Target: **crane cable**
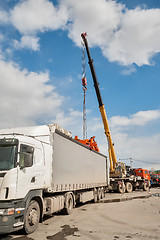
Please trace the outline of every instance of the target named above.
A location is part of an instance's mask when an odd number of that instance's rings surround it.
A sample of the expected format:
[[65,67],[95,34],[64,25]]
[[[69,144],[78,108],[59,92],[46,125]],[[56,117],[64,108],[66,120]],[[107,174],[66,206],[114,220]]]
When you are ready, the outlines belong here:
[[82,87],[84,95],[83,104],[83,140],[87,139],[87,131],[86,116],[86,94],[87,86],[86,71],[86,65],[85,50],[85,46],[83,42],[81,42],[82,48]]

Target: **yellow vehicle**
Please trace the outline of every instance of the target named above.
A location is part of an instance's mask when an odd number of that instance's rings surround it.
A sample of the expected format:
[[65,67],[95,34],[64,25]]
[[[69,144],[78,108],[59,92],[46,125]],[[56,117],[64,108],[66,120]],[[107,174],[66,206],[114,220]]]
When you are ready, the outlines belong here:
[[127,177],[126,174],[126,167],[124,163],[122,162],[118,162],[116,156],[114,148],[114,144],[113,144],[109,127],[106,113],[104,104],[103,104],[98,82],[97,80],[96,73],[94,67],[93,60],[91,57],[86,37],[87,35],[86,33],[82,33],[81,36],[83,40],[86,50],[88,56],[89,64],[93,80],[96,93],[99,105],[99,107],[103,123],[104,128],[108,143],[108,148],[110,164],[110,184],[111,190],[117,190],[122,193],[123,192],[128,191],[126,192],[131,192],[133,189],[137,187],[142,188],[145,190],[147,185],[149,188],[149,184],[148,180],[144,179],[139,179],[135,176],[131,176]]
[[114,144],[113,144],[109,127],[106,113],[104,104],[103,104],[101,95],[98,82],[97,79],[93,63],[93,59],[91,59],[91,57],[87,41],[86,37],[86,33],[82,33],[81,36],[84,42],[86,49],[89,61],[89,63],[93,79],[97,97],[100,111],[103,122],[104,128],[108,143],[108,148],[110,164],[110,174],[113,176],[117,176],[121,177],[126,175],[126,173],[124,163],[118,162],[116,156],[114,148]]

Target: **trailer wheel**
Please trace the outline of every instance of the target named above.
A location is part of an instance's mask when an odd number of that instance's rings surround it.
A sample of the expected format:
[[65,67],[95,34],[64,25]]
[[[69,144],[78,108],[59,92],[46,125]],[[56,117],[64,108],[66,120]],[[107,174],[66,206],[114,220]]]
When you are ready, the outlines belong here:
[[101,198],[102,200],[105,196],[104,188],[102,186],[101,191]]
[[32,201],[31,201],[26,212],[24,224],[24,229],[27,235],[28,234],[33,233],[37,228],[39,223],[40,217],[40,208],[38,203],[36,203],[38,202],[34,200]]
[[101,188],[98,188],[97,193],[97,200],[100,200],[102,195],[102,193]]
[[119,193],[124,193],[125,191],[125,184],[123,183],[119,184],[118,183],[117,189]]
[[63,213],[67,215],[71,214],[71,211],[72,213],[74,203],[73,202],[73,198],[72,194],[67,194],[66,197],[65,202],[65,206],[63,210]]
[[126,188],[126,192],[127,192],[129,193],[133,191],[133,186],[130,182],[126,182],[125,186]]
[[93,195],[94,195],[93,203],[94,202],[95,204],[98,200],[98,194],[97,189],[94,189]]
[[149,186],[147,182],[144,182],[143,186],[143,190],[146,191],[150,190],[149,189]]

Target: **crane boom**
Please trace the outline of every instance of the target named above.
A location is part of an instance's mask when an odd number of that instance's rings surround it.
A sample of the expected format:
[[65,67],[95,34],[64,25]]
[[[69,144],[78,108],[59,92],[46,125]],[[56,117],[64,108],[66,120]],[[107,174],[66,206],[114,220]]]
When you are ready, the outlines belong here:
[[88,45],[88,43],[86,37],[86,33],[82,33],[81,36],[83,40],[85,45],[88,58],[89,62],[88,61],[90,68],[93,80],[96,93],[99,105],[99,107],[103,123],[105,132],[107,139],[108,143],[108,147],[110,163],[110,172],[113,173],[115,172],[115,166],[117,162],[116,156],[114,148],[114,144],[113,144],[110,131],[107,117],[104,104],[103,103],[99,87],[99,83],[98,83],[96,74],[93,62],[93,60],[91,57],[90,51]]

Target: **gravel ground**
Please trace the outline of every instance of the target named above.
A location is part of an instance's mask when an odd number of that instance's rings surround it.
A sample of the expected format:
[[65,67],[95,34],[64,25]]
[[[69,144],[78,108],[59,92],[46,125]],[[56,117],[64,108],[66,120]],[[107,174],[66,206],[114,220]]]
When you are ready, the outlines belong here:
[[83,240],[130,240],[160,240],[160,189],[151,189],[151,192],[135,192],[128,194],[107,194],[103,201],[94,204],[90,203],[79,206],[75,209],[71,215],[67,216],[60,214],[55,214],[51,217],[46,219],[43,223],[40,224],[36,232],[27,236],[20,235],[21,232],[10,235],[4,235],[0,237],[0,239],[7,240],[13,239],[16,240]]

